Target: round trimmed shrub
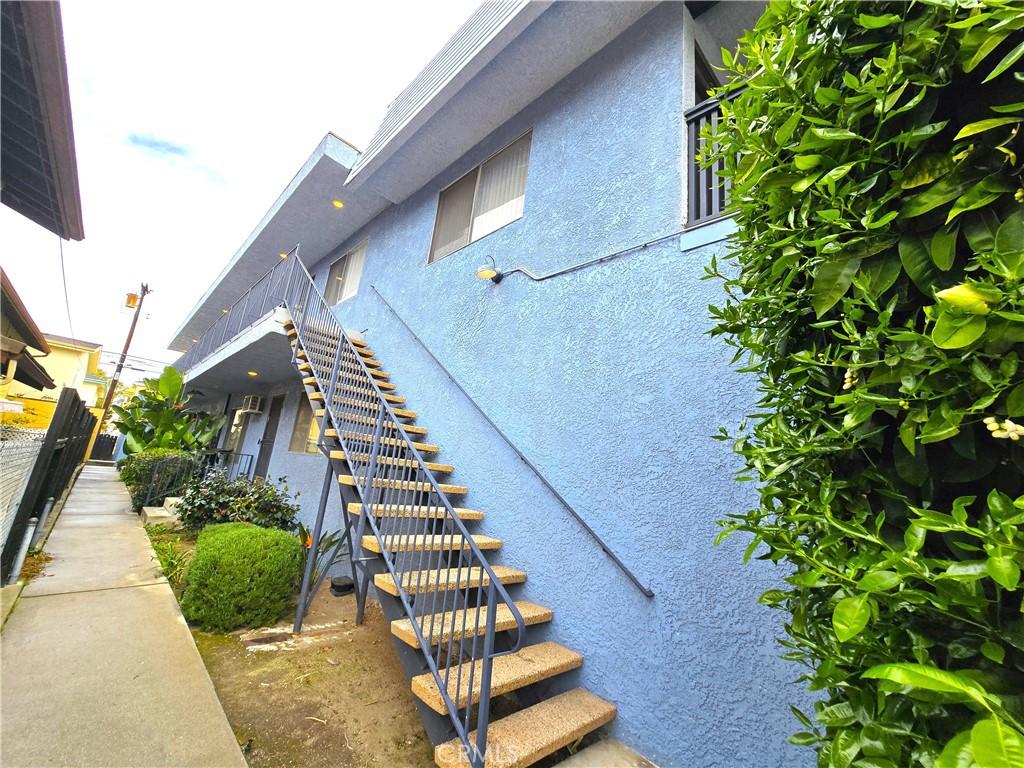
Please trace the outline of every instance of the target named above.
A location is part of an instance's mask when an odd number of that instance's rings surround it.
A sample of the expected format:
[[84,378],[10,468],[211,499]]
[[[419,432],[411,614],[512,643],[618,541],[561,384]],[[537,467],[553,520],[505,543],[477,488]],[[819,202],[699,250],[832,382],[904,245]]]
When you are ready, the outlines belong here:
[[224,632],[243,626],[265,626],[277,620],[285,609],[298,581],[302,548],[294,536],[282,530],[263,528],[247,523],[226,523],[207,526],[199,535],[194,556],[189,570],[181,607],[186,618],[204,629]]

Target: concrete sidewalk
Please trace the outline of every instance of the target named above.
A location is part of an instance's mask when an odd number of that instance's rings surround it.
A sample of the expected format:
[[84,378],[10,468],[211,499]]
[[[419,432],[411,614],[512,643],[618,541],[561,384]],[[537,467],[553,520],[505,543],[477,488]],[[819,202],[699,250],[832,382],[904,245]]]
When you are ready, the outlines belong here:
[[129,497],[114,468],[86,466],[79,477],[45,548],[54,558],[44,574],[28,585],[0,635],[0,762],[4,768],[47,766],[129,766],[139,768],[208,766],[241,768],[246,765],[206,670],[166,580],[161,576],[139,517],[131,512]]

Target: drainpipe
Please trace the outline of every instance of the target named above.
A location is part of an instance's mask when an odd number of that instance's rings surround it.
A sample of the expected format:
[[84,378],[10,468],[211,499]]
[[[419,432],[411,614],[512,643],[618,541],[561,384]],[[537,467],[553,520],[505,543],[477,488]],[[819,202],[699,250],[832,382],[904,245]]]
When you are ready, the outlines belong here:
[[35,548],[42,533],[45,528],[46,522],[55,503],[55,498],[51,496],[46,501],[42,511],[38,519],[38,523],[29,545],[29,549]]
[[38,518],[34,517],[29,519],[27,527],[18,553],[7,581],[7,585],[14,584],[18,579],[26,557],[29,550],[30,542],[34,535],[38,522]]

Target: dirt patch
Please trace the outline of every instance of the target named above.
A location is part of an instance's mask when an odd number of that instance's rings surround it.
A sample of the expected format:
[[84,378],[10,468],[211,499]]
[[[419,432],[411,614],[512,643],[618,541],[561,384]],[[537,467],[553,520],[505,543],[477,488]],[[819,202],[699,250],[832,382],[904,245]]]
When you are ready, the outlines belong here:
[[432,750],[421,725],[409,687],[393,647],[389,630],[378,605],[369,602],[363,626],[355,625],[355,597],[334,597],[323,588],[314,602],[301,636],[292,636],[290,622],[263,630],[219,635],[193,630],[193,635],[239,743],[250,746],[245,756],[252,768],[299,766],[306,768],[426,768],[433,765]]

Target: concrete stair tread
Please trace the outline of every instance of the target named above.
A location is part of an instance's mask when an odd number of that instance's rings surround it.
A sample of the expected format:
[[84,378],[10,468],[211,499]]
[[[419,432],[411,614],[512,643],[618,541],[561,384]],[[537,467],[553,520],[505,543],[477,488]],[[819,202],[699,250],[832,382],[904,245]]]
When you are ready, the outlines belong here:
[[[321,350],[315,347],[303,347],[299,345],[293,344],[296,349],[296,357],[306,360],[314,360],[323,364],[328,367],[332,367],[337,354],[336,348],[324,348]],[[373,358],[363,357],[362,362],[368,369],[376,369],[381,367],[383,363]],[[351,369],[358,370],[363,370],[354,359],[351,363],[343,362],[342,365]]]
[[[367,445],[372,443],[373,436],[372,433],[362,433],[351,431],[344,431],[342,434],[345,440],[360,442]],[[440,450],[440,446],[434,444],[430,444],[413,441],[412,445],[421,453],[437,454]],[[385,445],[402,448],[407,447],[406,441],[401,438],[383,437],[380,442]],[[338,432],[333,428],[328,428],[324,433],[326,437],[338,438]]]
[[[318,331],[313,329],[309,329],[310,333],[316,336],[324,336],[332,339],[336,341],[339,336],[323,331]],[[352,344],[358,347],[368,347],[367,343],[361,340],[355,339],[350,336],[348,337]],[[286,330],[295,328],[292,320],[288,319],[284,324]]]
[[[442,519],[447,515],[447,511],[443,506],[433,505],[404,505],[374,504],[371,510],[375,517],[404,518],[422,518]],[[479,511],[460,507],[452,507],[456,517],[463,520],[478,521],[484,519],[484,513]],[[362,505],[358,502],[348,503],[348,510],[350,514],[357,516],[362,513]]]
[[[430,551],[453,551],[461,549],[469,549],[469,542],[460,534],[393,534],[384,536],[386,546],[389,552]],[[502,544],[501,540],[478,534],[473,534],[472,540],[480,550],[499,550]],[[381,545],[376,536],[368,535],[362,537],[362,548],[378,554],[382,553]]]
[[[378,455],[377,462],[388,466],[416,468],[420,463],[415,459],[408,459]],[[429,461],[424,463],[430,471],[438,473],[450,473],[454,471],[454,465]],[[365,464],[369,463],[370,453],[356,453],[351,456],[353,461]],[[335,450],[330,452],[330,459],[345,460],[348,455],[342,450]]]
[[[336,420],[348,423],[363,424],[368,426],[375,427],[378,419],[374,416],[365,416],[344,411],[335,413]],[[401,427],[407,434],[423,436],[428,433],[428,429],[424,427],[414,425],[400,424],[389,420],[383,422],[383,428],[392,431],[396,431]]]
[[[582,688],[577,688],[545,700],[489,724],[486,751],[485,768],[525,768],[588,734],[613,720],[616,714],[616,707]],[[471,768],[461,740],[455,739],[435,747],[435,763],[440,768]],[[468,736],[472,744],[476,742],[476,730]]]
[[[420,594],[476,587],[488,587],[491,582],[490,576],[479,567],[465,568],[437,569],[407,572],[401,578],[401,585],[408,594]],[[507,566],[492,565],[491,570],[500,583],[506,586],[523,583],[528,579],[525,571]],[[399,596],[399,585],[390,573],[374,575],[374,586],[392,596]]]
[[[404,411],[401,409],[394,409],[395,414],[400,418],[408,418],[412,419],[416,416],[415,412],[409,411]],[[324,408],[320,408],[315,411],[315,415],[318,417],[322,417],[326,412]],[[344,417],[346,413],[343,412],[336,414],[340,417]],[[322,397],[315,399],[322,400]],[[402,425],[407,427],[411,425]],[[310,400],[314,399],[311,396]]]
[[[411,481],[377,477],[372,480],[372,487],[423,492],[430,492],[435,488],[431,483],[424,481]],[[438,483],[437,486],[443,494],[462,495],[468,493],[468,486],[446,483]],[[365,477],[356,478],[350,475],[339,475],[339,483],[353,487],[362,487],[365,483]]]
[[[583,655],[552,641],[522,647],[515,653],[494,657],[491,676],[491,696],[497,696],[527,686],[579,667],[583,664]],[[441,679],[446,681],[449,696],[459,709],[479,702],[481,691],[482,659],[472,662],[468,662],[440,671]],[[442,697],[438,683],[431,672],[412,677],[411,688],[417,697],[439,714],[448,714],[447,707]]]
[[[371,402],[363,401],[351,398],[342,397],[335,394],[335,404],[340,406],[351,407],[366,411],[372,411],[375,416],[381,407],[379,402]],[[398,418],[415,419],[417,415],[415,411],[396,407],[392,407],[391,410]]]
[[[361,388],[354,385],[346,383],[340,379],[348,377],[339,377],[337,388],[338,393],[344,392],[371,397],[376,397],[378,393],[374,390],[369,388]],[[406,398],[386,392],[382,392],[384,399],[393,404],[402,405],[406,403]],[[320,388],[315,376],[310,375],[303,378],[302,382],[306,386],[310,386],[316,388]],[[309,366],[308,362],[302,365]],[[384,387],[378,382],[378,386]],[[399,409],[395,409],[397,414]],[[352,400],[354,403],[359,401]]]
[[[415,622],[419,627],[421,632],[431,645],[435,645],[476,635],[482,635],[486,629],[486,610],[478,611],[473,607],[467,610],[454,610],[417,617]],[[527,626],[548,622],[553,619],[553,613],[549,608],[525,601],[516,601],[515,605]],[[411,618],[391,621],[391,633],[413,648],[419,648],[419,642]],[[510,608],[502,602],[496,609],[496,632],[514,630],[517,624]]]
[[164,498],[163,506],[165,509],[172,510],[176,509],[180,503],[183,497],[175,497],[169,496]]

